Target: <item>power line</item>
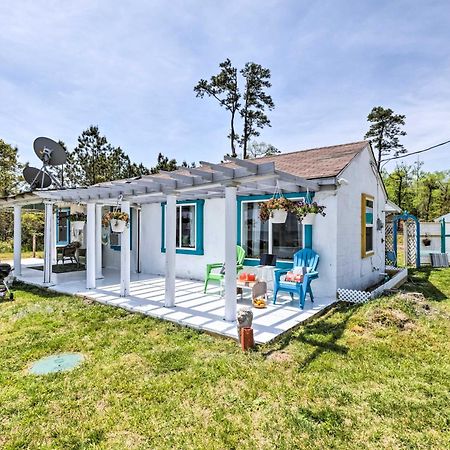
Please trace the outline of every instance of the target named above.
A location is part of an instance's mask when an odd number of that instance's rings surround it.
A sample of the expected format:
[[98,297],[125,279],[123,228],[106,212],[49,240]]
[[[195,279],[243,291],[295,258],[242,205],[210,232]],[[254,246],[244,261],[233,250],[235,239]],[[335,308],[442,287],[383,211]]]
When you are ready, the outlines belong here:
[[416,154],[422,153],[433,149],[444,145],[450,143],[450,140],[448,140],[443,142],[427,148],[417,151],[397,156],[385,160],[381,160],[382,163],[384,163],[383,166],[388,162],[394,160],[407,157]]

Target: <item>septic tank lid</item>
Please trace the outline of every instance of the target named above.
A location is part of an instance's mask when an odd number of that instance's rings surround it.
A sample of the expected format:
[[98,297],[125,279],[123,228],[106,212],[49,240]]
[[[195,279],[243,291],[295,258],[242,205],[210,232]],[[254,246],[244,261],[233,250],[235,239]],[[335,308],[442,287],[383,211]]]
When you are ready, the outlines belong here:
[[41,359],[33,363],[29,369],[29,373],[36,375],[42,375],[72,370],[74,368],[81,364],[84,359],[84,355],[77,353],[63,353],[61,354],[51,355],[47,357]]

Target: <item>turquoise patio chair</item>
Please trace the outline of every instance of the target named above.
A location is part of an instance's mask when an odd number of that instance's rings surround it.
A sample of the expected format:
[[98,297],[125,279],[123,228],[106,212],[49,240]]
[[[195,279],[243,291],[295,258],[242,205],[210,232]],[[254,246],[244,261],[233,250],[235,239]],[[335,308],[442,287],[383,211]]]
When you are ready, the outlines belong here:
[[[211,264],[207,264],[206,269],[206,274],[204,288],[204,293],[206,293],[209,281],[216,281],[220,283],[223,279],[224,281],[225,274],[220,272],[213,273],[212,270],[215,269],[220,269],[223,267],[223,263],[213,263]],[[246,253],[244,249],[238,245],[236,247],[237,271],[238,272],[243,269],[243,265]]]
[[319,262],[319,255],[312,249],[305,248],[299,251],[294,254],[293,268],[300,267],[306,267],[307,273],[305,274],[302,282],[290,282],[281,280],[281,275],[288,273],[289,270],[277,269],[274,272],[274,285],[273,302],[275,305],[278,292],[280,291],[289,292],[292,300],[295,294],[297,294],[299,298],[299,305],[303,310],[305,301],[306,294],[309,294],[311,300],[313,303],[314,298],[311,286],[311,282],[318,277],[317,267]]

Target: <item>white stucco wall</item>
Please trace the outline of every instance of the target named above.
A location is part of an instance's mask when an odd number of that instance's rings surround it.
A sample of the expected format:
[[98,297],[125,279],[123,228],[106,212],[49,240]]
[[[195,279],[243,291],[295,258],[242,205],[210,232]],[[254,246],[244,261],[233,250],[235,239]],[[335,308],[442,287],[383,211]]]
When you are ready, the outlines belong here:
[[[224,199],[209,199],[205,201],[204,210],[204,255],[176,254],[176,276],[191,279],[204,280],[206,263],[220,262],[224,261],[224,240],[225,226],[224,203]],[[142,272],[157,274],[164,274],[165,254],[161,252],[161,207],[159,203],[153,204],[142,205],[142,231],[141,256]]]
[[319,204],[325,206],[326,217],[317,216],[313,228],[313,234],[312,247],[319,255],[319,267],[318,265],[319,278],[313,282],[312,287],[315,296],[335,296],[337,287],[336,281],[337,279],[337,222],[338,216],[336,191],[319,191],[313,199]]
[[[137,219],[137,211],[135,208],[131,208],[131,235],[132,245],[130,258],[131,266],[131,272],[136,272],[137,268],[137,226],[138,228]],[[113,249],[109,244],[103,245],[102,264],[103,268],[113,268],[120,269],[120,253],[121,253],[119,249]],[[103,214],[107,212],[110,209],[104,206],[103,210]]]
[[[384,256],[385,252],[384,239],[384,226],[381,231],[377,231],[376,222],[379,217],[385,224],[384,209],[386,199],[381,185],[370,166],[371,156],[370,152],[367,148],[353,159],[352,163],[342,172],[342,178],[346,179],[349,183],[340,185],[337,190],[338,221],[337,228],[337,288],[364,289],[378,282],[381,278],[380,274],[384,272],[385,267]],[[364,193],[374,197],[374,255],[369,257],[361,258],[361,196]]]

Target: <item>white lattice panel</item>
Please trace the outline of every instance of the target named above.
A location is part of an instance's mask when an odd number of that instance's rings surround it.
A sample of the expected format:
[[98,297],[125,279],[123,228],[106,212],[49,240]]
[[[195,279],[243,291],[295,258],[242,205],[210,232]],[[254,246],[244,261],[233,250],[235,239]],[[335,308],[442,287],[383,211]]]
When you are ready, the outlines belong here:
[[344,301],[352,303],[363,303],[367,302],[370,298],[370,293],[363,291],[348,289],[338,289],[337,291],[338,295],[338,299]]

